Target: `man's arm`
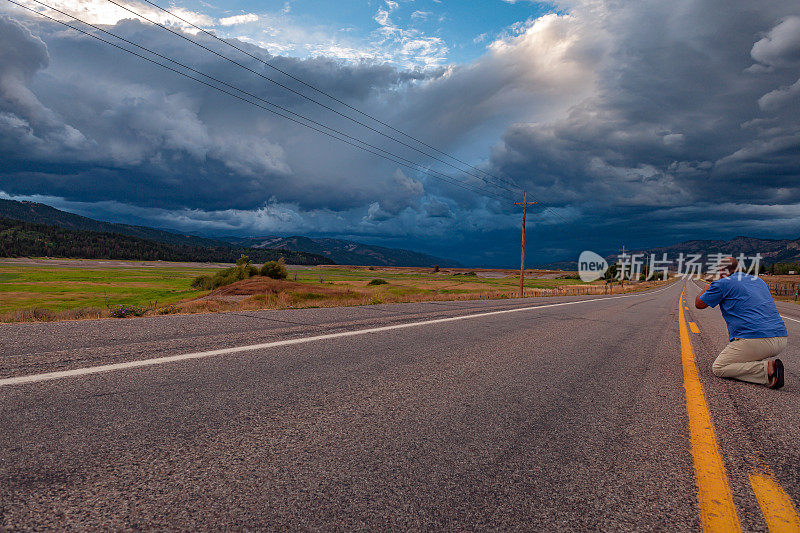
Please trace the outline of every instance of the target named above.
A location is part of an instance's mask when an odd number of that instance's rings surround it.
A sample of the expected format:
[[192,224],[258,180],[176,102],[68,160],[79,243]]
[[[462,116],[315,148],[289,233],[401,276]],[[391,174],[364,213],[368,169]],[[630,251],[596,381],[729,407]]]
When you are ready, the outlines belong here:
[[698,309],[703,309],[708,307],[708,306],[701,298],[702,294],[704,294],[705,290],[695,298],[695,307]]
[[[701,292],[695,299],[695,307],[698,309],[704,309],[708,307],[714,307],[719,304],[722,298],[722,292],[719,283],[715,282],[707,285],[706,289]],[[705,299],[701,298],[706,295]]]

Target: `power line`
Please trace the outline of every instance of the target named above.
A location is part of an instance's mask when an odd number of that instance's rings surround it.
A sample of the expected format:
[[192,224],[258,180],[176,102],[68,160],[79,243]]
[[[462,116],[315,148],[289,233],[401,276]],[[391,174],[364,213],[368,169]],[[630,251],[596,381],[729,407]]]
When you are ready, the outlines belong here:
[[[504,198],[490,191],[476,188],[455,180],[444,174],[427,168],[414,162],[338,131],[293,112],[286,110],[285,111],[333,132],[323,130],[261,105],[236,94],[185,73],[88,32],[28,7],[14,0],[8,0],[10,3],[65,26],[154,64],[228,95],[322,134],[412,170],[420,172],[472,192],[504,201]],[[38,0],[33,0],[38,4],[70,17],[75,20],[135,46],[213,80],[217,81],[242,93],[265,102],[274,107],[284,110],[284,108],[273,104],[224,82],[195,70],[180,63],[127,40],[51,7]],[[364,146],[374,148],[389,155],[385,155]],[[354,140],[355,142],[336,136],[340,135]]]
[[515,182],[495,176],[430,145],[419,139],[396,128],[368,113],[364,112],[327,92],[262,59],[231,43],[167,9],[160,6],[149,0],[142,0],[148,4],[162,11],[207,35],[219,41],[257,61],[297,82],[361,115],[370,119],[385,127],[438,153],[497,180],[503,181],[514,187],[519,187]]
[[[502,178],[487,172],[428,144],[421,140],[394,127],[382,120],[351,105],[323,90],[260,58],[207,30],[149,0],[142,0],[148,4],[196,29],[216,40],[221,42],[272,69],[309,88],[318,93],[323,95],[357,113],[374,121],[379,124],[440,154],[496,180],[507,183],[519,191],[523,191],[517,184],[510,180]],[[296,91],[270,79],[274,83],[300,96],[374,131],[375,130],[366,125]],[[112,3],[179,36],[199,46],[199,44],[163,26],[144,17],[112,0],[107,0]],[[569,224],[567,220],[552,208],[532,196],[533,200],[542,207]],[[378,133],[407,146],[408,145],[378,131]],[[415,148],[410,147],[429,157],[433,157]],[[478,177],[463,170],[458,169],[474,177]],[[441,162],[441,159],[433,158]]]
[[172,29],[137,12],[130,8],[119,3],[115,0],[106,0],[132,14],[161,28],[184,40],[201,48],[270,82],[300,97],[316,104],[338,115],[371,131],[398,143],[408,148],[475,178],[480,180],[489,185],[504,189],[515,195],[516,191],[500,184],[494,183],[461,168],[392,136],[385,133],[343,113],[327,105],[269,77],[227,56],[209,48]]
[[[122,37],[90,23],[84,21],[67,13],[38,0],[31,0],[36,3],[73,19],[94,29],[179,66],[223,85],[298,118],[325,129],[329,130],[350,140],[356,142],[417,167],[415,170],[438,175],[442,179],[454,183],[450,177],[442,173],[427,168],[413,161],[335,129],[305,116],[273,103],[249,92],[243,90],[222,80],[204,73],[182,63]],[[72,26],[68,26],[74,29],[78,30]]]

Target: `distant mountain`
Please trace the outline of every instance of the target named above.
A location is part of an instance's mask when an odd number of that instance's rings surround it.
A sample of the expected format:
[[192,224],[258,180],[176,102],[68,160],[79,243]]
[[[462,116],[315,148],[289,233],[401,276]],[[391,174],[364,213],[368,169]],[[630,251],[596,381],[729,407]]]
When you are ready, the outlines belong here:
[[[260,256],[273,256],[267,250],[283,251],[287,262],[299,264],[341,264],[391,266],[414,266],[431,267],[437,265],[444,267],[461,266],[454,261],[407,250],[367,245],[355,242],[327,238],[315,239],[297,236],[293,237],[231,238],[220,240],[188,235],[142,226],[104,222],[59,210],[41,203],[0,199],[0,217],[30,223],[58,227],[71,230],[123,235],[160,243],[211,249],[213,257],[228,257],[233,249],[247,253],[256,262]],[[210,257],[209,253],[198,254],[196,261],[204,261],[198,257]],[[212,259],[219,262],[223,259]],[[43,253],[39,255],[53,255]]]
[[309,265],[334,264],[328,257],[307,252],[286,249],[272,250],[265,248],[253,249],[219,240],[180,234],[148,227],[104,222],[65,212],[43,204],[32,202],[23,202],[0,199],[0,256],[35,256],[209,262],[233,262],[242,254],[248,255],[253,262],[263,262],[284,257],[287,263]]
[[660,255],[667,252],[669,259],[683,252],[685,254],[701,254],[704,258],[712,254],[720,253],[735,256],[742,254],[748,257],[752,257],[757,253],[761,254],[763,263],[794,262],[800,261],[800,239],[764,239],[740,236],[729,240],[695,240],[682,242],[674,245],[653,248],[643,251],[648,254],[653,253]]
[[116,233],[75,230],[53,225],[38,224],[0,217],[0,255],[15,257],[62,257],[96,259],[149,260],[192,262],[217,262],[232,263],[242,254],[248,255],[253,263],[261,263],[283,257],[290,264],[316,265],[333,263],[329,258],[318,255],[288,250],[248,249],[228,245],[214,247],[164,243]]
[[[735,257],[743,254],[749,258],[759,253],[762,258],[762,264],[785,263],[800,262],[800,239],[765,239],[739,236],[729,240],[694,240],[681,242],[673,245],[636,250],[632,250],[628,253],[644,254],[649,258],[650,254],[655,254],[659,260],[666,254],[668,259],[675,265],[680,253],[686,254],[700,254],[703,264],[710,255],[721,253]],[[577,270],[577,260],[556,262],[544,266],[548,268],[560,268],[568,270]],[[618,255],[614,254],[605,257],[610,262],[617,260]]]
[[268,237],[232,238],[227,240],[237,245],[257,248],[288,249],[321,255],[330,258],[338,264],[357,265],[392,266],[431,267],[437,265],[444,267],[456,267],[461,265],[454,261],[403,249],[389,248],[330,238],[312,238],[297,236],[289,237],[267,236]]
[[182,234],[141,226],[104,222],[63,211],[44,204],[26,201],[17,201],[0,199],[0,217],[27,222],[61,227],[69,229],[121,234],[164,243],[195,246],[226,247],[231,245],[223,241]]

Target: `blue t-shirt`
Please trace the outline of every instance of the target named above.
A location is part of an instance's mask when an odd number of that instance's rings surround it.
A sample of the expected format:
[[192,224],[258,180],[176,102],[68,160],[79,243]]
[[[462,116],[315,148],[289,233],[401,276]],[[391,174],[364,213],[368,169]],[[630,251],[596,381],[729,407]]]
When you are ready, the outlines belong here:
[[714,281],[700,299],[712,308],[720,305],[721,312],[726,322],[729,334],[729,340],[736,338],[750,339],[789,336],[783,321],[778,312],[774,301],[765,282],[761,278],[739,273]]

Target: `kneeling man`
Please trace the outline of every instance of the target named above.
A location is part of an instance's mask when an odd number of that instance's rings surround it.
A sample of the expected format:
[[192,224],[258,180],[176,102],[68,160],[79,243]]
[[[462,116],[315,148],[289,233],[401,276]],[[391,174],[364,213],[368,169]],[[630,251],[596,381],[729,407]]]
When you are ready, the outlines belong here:
[[784,385],[784,369],[781,359],[767,360],[783,351],[787,344],[787,330],[766,284],[761,278],[737,272],[738,262],[734,257],[727,257],[719,264],[720,278],[711,283],[707,289],[696,298],[695,305],[698,309],[720,306],[721,313],[726,322],[730,341],[713,363],[712,370],[716,376],[766,385],[776,390]]

